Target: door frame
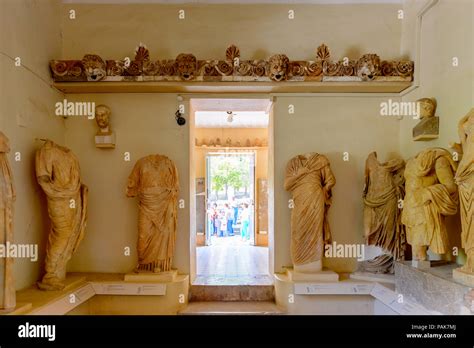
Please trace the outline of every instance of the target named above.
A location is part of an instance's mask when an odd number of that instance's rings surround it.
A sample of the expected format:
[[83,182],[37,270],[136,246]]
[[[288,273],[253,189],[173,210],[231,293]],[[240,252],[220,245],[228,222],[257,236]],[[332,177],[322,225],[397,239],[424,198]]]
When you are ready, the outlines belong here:
[[[274,275],[275,246],[274,243],[274,212],[275,208],[274,199],[274,134],[274,113],[275,97],[265,94],[253,94],[213,95],[191,94],[186,96],[189,106],[188,110],[189,126],[189,138],[188,142],[189,146],[189,192],[190,206],[189,210],[190,228],[188,235],[189,241],[190,283],[192,284],[196,277],[196,265],[197,261],[196,244],[196,234],[195,227],[196,215],[195,192],[196,194],[195,183],[196,176],[195,167],[196,156],[195,143],[195,112],[200,111],[193,102],[199,99],[258,99],[270,101],[266,110],[269,115],[269,122],[267,130],[268,134],[268,171],[267,175],[268,185],[268,242],[269,274]],[[256,208],[256,201],[253,206]],[[256,227],[253,232],[256,233]]]

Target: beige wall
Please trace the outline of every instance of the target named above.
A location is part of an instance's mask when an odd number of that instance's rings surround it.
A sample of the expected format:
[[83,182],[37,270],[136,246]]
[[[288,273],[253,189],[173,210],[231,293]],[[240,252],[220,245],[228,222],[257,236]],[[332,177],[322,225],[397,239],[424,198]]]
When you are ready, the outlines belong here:
[[[441,0],[425,13],[422,20],[420,54],[421,52],[421,64],[416,67],[419,71],[419,87],[403,97],[403,101],[414,101],[419,98],[426,97],[435,97],[438,103],[437,114],[440,118],[440,132],[439,139],[426,142],[412,142],[412,130],[418,121],[406,116],[401,123],[400,136],[401,150],[405,157],[409,157],[428,147],[441,147],[448,148],[451,141],[458,141],[457,128],[458,121],[474,106],[473,90],[474,72],[474,33],[472,28],[473,18],[473,0]],[[411,59],[415,59],[416,44],[415,38],[416,22],[416,16],[419,10],[426,1],[406,0],[404,6],[406,16],[402,39],[402,52],[408,55]],[[455,68],[452,64],[452,57],[459,57],[459,66]]]
[[[20,244],[39,244],[40,259],[34,264],[28,259],[16,259],[14,276],[17,290],[29,286],[39,279],[43,266],[46,238],[48,231],[48,221],[44,195],[36,182],[34,165],[35,151],[42,143],[34,138],[49,138],[64,145],[64,120],[54,115],[54,102],[64,99],[62,95],[49,86],[50,77],[48,61],[61,55],[60,16],[60,1],[1,0],[0,5],[0,122],[0,130],[9,137],[11,144],[10,162],[13,172],[17,194],[14,222],[14,242]],[[14,67],[14,57],[21,57],[22,67]],[[14,152],[21,153],[21,161],[14,162]]]
[[[138,207],[137,199],[125,197],[125,192],[128,176],[138,158],[151,154],[164,154],[174,161],[178,169],[180,186],[179,198],[185,200],[185,209],[178,209],[178,229],[174,265],[182,272],[189,273],[189,132],[188,123],[182,127],[177,125],[174,116],[177,107],[176,96],[166,95],[126,94],[122,95],[103,94],[89,95],[68,95],[68,101],[89,101],[109,105],[112,111],[111,124],[116,134],[116,149],[99,149],[95,147],[94,138],[97,127],[94,120],[70,117],[66,122],[66,143],[77,156],[81,164],[83,182],[89,186],[89,208],[88,223],[85,237],[69,267],[70,271],[109,272],[130,272],[136,264],[136,250]],[[129,152],[131,156],[130,162],[124,161],[124,152]],[[128,246],[131,250],[131,256],[125,256],[123,249]]]
[[[315,57],[317,46],[324,42],[329,46],[334,60],[344,57],[357,58],[364,53],[375,52],[387,59],[398,58],[401,29],[401,21],[397,19],[397,11],[400,6],[396,4],[336,5],[241,5],[237,4],[217,5],[169,5],[147,4],[128,5],[66,4],[63,8],[63,58],[77,59],[88,53],[95,53],[109,59],[118,59],[132,55],[135,48],[142,41],[150,50],[152,59],[175,58],[179,53],[188,52],[193,53],[200,59],[225,57],[225,50],[231,43],[239,46],[242,59],[262,59],[276,53],[287,53],[291,59],[310,59]],[[181,9],[185,9],[185,20],[179,20],[177,12]],[[70,20],[67,13],[72,9],[76,10],[76,19]],[[292,8],[295,12],[295,20],[288,19],[288,12]]]
[[[399,5],[201,5],[186,5],[186,20],[178,20],[177,12],[185,5],[87,5],[63,5],[63,58],[80,58],[86,53],[96,53],[106,58],[121,58],[131,55],[139,42],[145,43],[150,50],[152,59],[174,58],[181,52],[191,52],[199,58],[211,58],[224,57],[225,49],[232,43],[239,45],[243,59],[264,58],[275,53],[287,53],[291,59],[312,59],[315,55],[316,47],[323,42],[329,46],[334,60],[344,57],[357,58],[364,53],[375,52],[385,59],[399,58],[401,31],[401,21],[396,18]],[[128,271],[133,265],[136,255],[126,258],[122,256],[124,245],[131,245],[133,250],[136,237],[136,203],[123,197],[125,181],[132,165],[121,162],[122,152],[131,149],[136,153],[132,162],[142,155],[155,152],[168,153],[177,164],[180,171],[183,197],[192,184],[184,180],[190,171],[186,136],[188,127],[178,128],[172,119],[176,106],[176,96],[152,95],[77,95],[73,97],[108,103],[114,112],[114,126],[117,130],[117,149],[111,152],[98,151],[92,145],[93,125],[85,120],[67,120],[67,143],[79,156],[83,170],[84,180],[91,188],[91,210],[86,238],[71,264],[71,269],[93,271]],[[282,190],[284,164],[298,152],[317,151],[327,154],[334,165],[339,182],[336,189],[336,202],[332,214],[336,240],[343,242],[362,241],[361,211],[362,165],[368,152],[377,148],[383,158],[387,151],[398,150],[398,123],[379,119],[378,112],[379,99],[369,98],[278,98],[275,116],[275,205],[275,271],[289,264],[289,223],[290,211],[286,208],[289,195]],[[180,211],[176,263],[181,272],[189,271],[190,250],[188,209]],[[341,164],[341,152],[349,148],[354,156],[348,164]],[[292,119],[286,112],[288,102],[294,103],[298,111]],[[76,20],[68,19],[67,14],[70,9],[76,9]],[[288,9],[295,9],[296,20],[288,20]],[[294,120],[305,120],[306,124]]]
[[[419,87],[403,97],[403,101],[414,101],[423,97],[435,97],[438,104],[436,113],[440,118],[440,130],[438,139],[425,142],[413,142],[412,137],[412,130],[418,121],[406,117],[400,123],[400,151],[407,160],[422,150],[429,147],[442,147],[450,150],[449,143],[454,141],[459,142],[457,130],[458,122],[474,105],[474,33],[473,29],[474,13],[474,2],[470,0],[441,0],[428,10],[422,18],[420,49],[421,64],[417,67],[419,72]],[[416,45],[416,15],[427,1],[405,0],[404,7],[406,18],[404,22],[402,41],[402,52],[408,55],[411,59],[415,59]],[[451,244],[460,247],[460,219],[458,215],[448,218]],[[452,66],[452,57],[458,57],[460,66]]]
[[[381,161],[398,152],[399,144],[399,122],[394,118],[380,116],[380,103],[386,99],[382,97],[321,97],[317,98],[305,97],[279,97],[274,107],[275,177],[275,221],[274,225],[275,251],[275,270],[279,271],[282,267],[291,265],[289,248],[290,240],[290,223],[291,209],[287,206],[291,195],[283,189],[286,164],[293,156],[310,152],[317,152],[327,156],[331,164],[331,168],[336,178],[336,183],[333,193],[333,204],[330,210],[329,217],[333,238],[337,243],[363,243],[362,198],[365,159],[370,152],[376,150]],[[326,260],[329,267],[341,271],[351,271],[355,265],[354,260],[332,259]],[[295,114],[288,114],[288,108],[290,104],[294,105]],[[350,156],[347,162],[343,161],[343,154],[346,150]]]

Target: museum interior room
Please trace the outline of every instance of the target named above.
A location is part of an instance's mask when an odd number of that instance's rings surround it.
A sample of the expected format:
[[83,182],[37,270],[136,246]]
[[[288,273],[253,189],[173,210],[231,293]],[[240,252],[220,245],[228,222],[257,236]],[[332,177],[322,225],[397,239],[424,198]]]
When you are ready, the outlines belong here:
[[205,314],[474,315],[474,2],[470,0],[204,0],[182,1],[150,0],[0,0],[0,86],[0,313],[7,315],[200,315]]

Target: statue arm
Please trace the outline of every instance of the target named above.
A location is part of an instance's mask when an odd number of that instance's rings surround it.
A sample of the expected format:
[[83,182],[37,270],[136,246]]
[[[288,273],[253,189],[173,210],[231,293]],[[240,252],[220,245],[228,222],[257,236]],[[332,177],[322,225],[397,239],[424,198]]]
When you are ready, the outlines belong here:
[[474,117],[474,112],[470,112],[460,120],[458,124],[458,133],[460,140],[460,145],[464,148],[467,135],[464,129],[464,124],[468,121],[470,117]]
[[336,180],[334,175],[331,170],[329,165],[327,165],[323,168],[322,173],[323,185],[323,189],[325,196],[326,202],[329,202],[332,196],[332,192],[331,191],[334,186],[335,186]]
[[140,182],[140,161],[135,164],[135,165],[128,179],[127,187],[126,192],[127,197],[134,197],[138,195],[138,190]]
[[303,176],[307,174],[308,170],[305,168],[300,168],[296,159],[292,159],[287,165],[286,170],[284,184],[284,188],[287,192],[288,191],[292,190],[293,187],[296,182]]
[[435,168],[436,170],[436,174],[440,183],[446,187],[450,194],[454,193],[458,190],[454,180],[454,173],[450,163],[447,158],[441,157],[436,162]]

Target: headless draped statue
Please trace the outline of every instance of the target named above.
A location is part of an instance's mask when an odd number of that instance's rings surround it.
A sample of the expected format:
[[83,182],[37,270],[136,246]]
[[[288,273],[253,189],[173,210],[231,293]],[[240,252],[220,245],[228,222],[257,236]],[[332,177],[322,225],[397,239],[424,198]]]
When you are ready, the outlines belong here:
[[177,201],[179,186],[177,169],[174,163],[168,157],[160,155],[149,155],[138,160],[128,178],[127,197],[139,196],[138,242],[137,246],[138,252],[138,265],[135,271],[161,272],[170,271],[175,244],[177,227]]
[[400,200],[404,199],[404,180],[403,175],[405,163],[402,159],[394,159],[384,163],[378,162],[376,152],[372,152],[366,160],[365,177],[366,182],[363,196],[364,204],[364,228],[367,244],[381,247],[386,254],[364,263],[363,267],[365,270],[377,273],[393,273],[393,260],[399,260],[404,259],[405,244],[406,240],[404,227],[401,221],[401,210],[398,205]]
[[48,139],[36,153],[36,174],[38,182],[46,194],[48,207],[48,212],[51,222],[51,227],[48,239],[45,264],[45,274],[42,281],[38,283],[39,288],[45,290],[61,290],[65,287],[66,269],[67,263],[75,252],[84,235],[87,213],[87,187],[81,183],[79,162],[70,149],[56,144]]
[[[14,214],[13,207],[16,196],[11,169],[6,155],[10,152],[9,139],[0,131],[0,244],[7,245],[7,243],[13,243],[13,218]],[[16,298],[13,274],[13,258],[10,257],[0,258],[0,311],[10,311],[14,309],[16,304]]]
[[[469,113],[460,121],[458,127],[462,150],[463,154],[456,173],[455,180],[459,188],[460,210],[462,229],[461,240],[462,238],[462,245],[467,255],[467,261],[461,269],[469,274],[474,275],[474,109],[471,109]],[[474,279],[470,283],[474,284]]]
[[291,215],[291,255],[295,271],[303,273],[317,272],[322,269],[322,260],[325,243],[330,243],[331,237],[327,215],[332,195],[331,190],[335,183],[335,178],[330,168],[330,164],[326,156],[315,153],[311,153],[304,155],[299,155],[291,159],[287,164],[284,189],[291,192],[294,206]]
[[435,254],[445,254],[449,249],[449,241],[445,223],[445,216],[456,214],[458,202],[457,187],[454,181],[454,174],[456,170],[456,164],[453,160],[450,152],[441,148],[431,148],[421,152],[416,156],[408,161],[405,169],[406,191],[402,216],[402,223],[406,226],[407,240],[412,247],[414,259],[424,261],[428,259],[427,252],[428,246]]

